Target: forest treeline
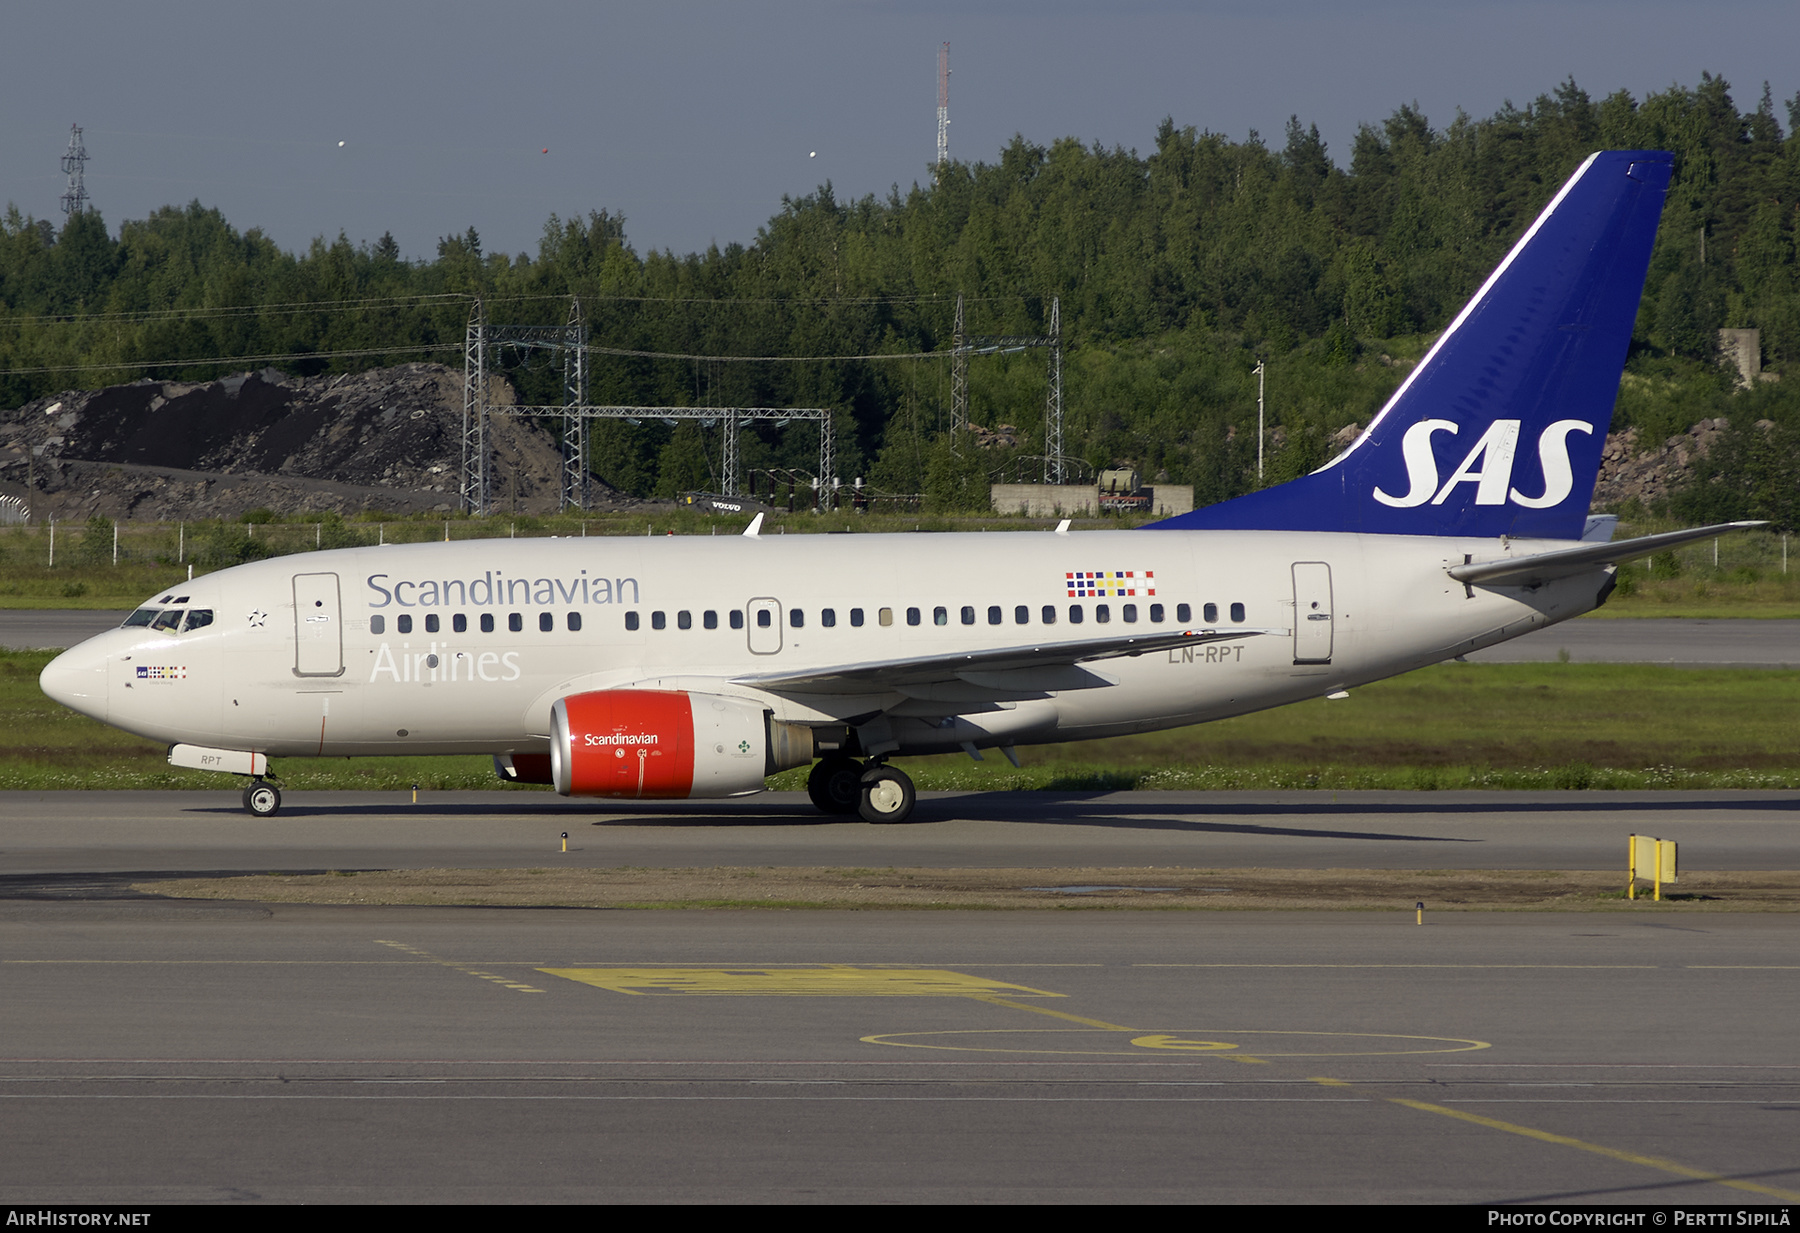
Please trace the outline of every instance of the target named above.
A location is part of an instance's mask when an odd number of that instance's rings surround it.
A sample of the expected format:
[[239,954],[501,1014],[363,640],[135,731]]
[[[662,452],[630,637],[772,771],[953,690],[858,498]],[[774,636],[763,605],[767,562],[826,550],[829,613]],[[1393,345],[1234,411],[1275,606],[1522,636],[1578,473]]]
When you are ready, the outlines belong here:
[[[841,202],[830,185],[785,202],[751,242],[684,255],[633,250],[620,215],[548,219],[536,254],[486,252],[475,229],[440,240],[435,260],[404,261],[391,236],[356,245],[342,235],[293,254],[195,202],[124,223],[114,240],[98,213],[72,217],[59,229],[9,208],[0,226],[0,406],[50,393],[141,378],[205,380],[251,360],[309,374],[428,358],[456,366],[474,298],[492,323],[560,325],[579,296],[593,343],[591,399],[616,405],[831,406],[837,415],[840,474],[951,506],[984,499],[987,478],[1036,478],[1043,449],[1044,353],[1030,350],[970,361],[971,420],[1017,425],[1019,445],[1003,450],[948,449],[949,348],[960,294],[971,334],[1042,334],[1057,299],[1065,342],[1066,447],[1075,467],[1126,465],[1194,487],[1202,504],[1256,487],[1256,362],[1267,362],[1270,483],[1318,466],[1343,428],[1366,420],[1583,157],[1599,148],[1669,148],[1676,164],[1614,428],[1637,427],[1648,445],[1715,415],[1732,422],[1717,465],[1677,499],[1706,514],[1800,519],[1800,266],[1800,95],[1785,104],[1785,132],[1766,84],[1755,107],[1740,109],[1723,80],[1705,74],[1696,88],[1594,99],[1572,81],[1527,105],[1436,127],[1412,105],[1359,132],[1339,163],[1312,127],[1292,119],[1280,145],[1162,124],[1149,153],[1016,137],[993,162],[953,163],[910,189]],[[715,485],[719,444],[702,426],[596,424],[594,467],[612,485],[644,495]],[[1757,327],[1771,380],[1742,391],[1715,360],[1720,327]],[[808,428],[768,428],[744,443],[748,465],[809,470],[817,445]],[[561,402],[561,366],[550,353],[503,351],[498,358],[528,402]]]

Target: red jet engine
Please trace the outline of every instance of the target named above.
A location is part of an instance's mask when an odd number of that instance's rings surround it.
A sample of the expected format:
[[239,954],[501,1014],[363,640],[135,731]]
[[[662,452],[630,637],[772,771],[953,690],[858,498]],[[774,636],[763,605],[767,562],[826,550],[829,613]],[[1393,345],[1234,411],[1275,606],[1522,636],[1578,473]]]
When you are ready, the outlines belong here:
[[766,775],[812,761],[812,731],[804,726],[774,721],[760,705],[746,699],[664,690],[618,689],[570,695],[552,704],[550,769],[556,790],[562,795],[646,799],[738,796],[763,790]]

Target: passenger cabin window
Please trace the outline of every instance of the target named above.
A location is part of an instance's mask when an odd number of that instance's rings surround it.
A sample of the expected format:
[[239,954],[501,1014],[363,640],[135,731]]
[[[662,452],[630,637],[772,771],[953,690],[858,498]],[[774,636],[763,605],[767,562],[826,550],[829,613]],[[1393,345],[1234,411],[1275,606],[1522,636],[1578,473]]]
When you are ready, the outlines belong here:
[[425,631],[431,633],[436,633],[440,631],[440,619],[438,615],[434,613],[432,614],[427,614],[425,618]]
[[734,630],[742,630],[744,627],[744,613],[740,610],[731,610],[729,617],[730,628]]
[[[625,623],[625,627],[627,631],[637,631],[640,627],[640,620],[639,615],[636,611],[626,612],[624,619]],[[484,617],[484,621],[488,618]]]
[[1192,619],[1191,612],[1191,605],[1184,603],[1177,605],[1176,612],[1176,619],[1178,623],[1185,624],[1190,623]]
[[1041,619],[1043,624],[1048,625],[1056,624],[1057,616],[1056,608],[1052,605],[1043,605],[1041,612]]
[[1136,604],[1127,604],[1122,606],[1122,618],[1127,623],[1136,623],[1138,619],[1138,609]]
[[[879,625],[884,627],[893,625],[893,609],[884,607],[878,610],[878,619]],[[916,620],[910,623],[916,624]]]
[[465,614],[457,613],[452,617],[452,628],[455,633],[463,633],[467,631],[467,618]]
[[1014,620],[1016,625],[1025,625],[1029,623],[1029,610],[1027,606],[1023,605],[1015,606],[1014,613]]
[[703,613],[703,627],[708,630],[716,630],[718,627],[718,616],[716,610],[705,610]]
[[757,610],[756,617],[758,628],[772,628],[772,613],[766,608]]
[[853,608],[850,612],[850,624],[854,627],[862,627],[864,623],[864,610],[860,608]]
[[571,632],[579,632],[582,627],[582,614],[578,612],[569,612],[567,615],[567,629]]
[[1165,612],[1164,605],[1160,604],[1151,604],[1149,612],[1151,623],[1163,623],[1165,619]]
[[555,627],[553,614],[546,611],[539,614],[539,628],[540,632],[553,632]]
[[1233,623],[1242,623],[1246,618],[1246,609],[1243,603],[1239,602],[1231,604],[1230,609],[1230,618]]
[[666,614],[660,610],[653,610],[651,614],[651,626],[653,630],[664,630],[666,627]]
[[934,625],[939,626],[947,626],[948,622],[948,617],[947,608],[943,606],[936,606],[933,610],[933,615]]
[[916,607],[909,607],[906,611],[906,621],[909,626],[917,626],[921,624],[922,618],[920,609]]
[[973,606],[961,606],[960,613],[961,623],[966,626],[976,624],[976,612]]
[[[480,631],[484,633],[492,633],[495,629],[495,621],[492,613],[482,613],[479,620]],[[635,613],[630,618],[632,623],[630,627],[635,629]]]
[[413,618],[408,614],[402,614],[396,617],[396,628],[398,633],[403,634],[411,634],[413,626]]
[[1217,622],[1218,618],[1218,607],[1216,603],[1208,603],[1203,606],[1203,619],[1208,624],[1213,624]]
[[821,609],[820,618],[820,623],[822,627],[832,628],[836,626],[836,614],[834,609],[829,608]]
[[381,635],[385,633],[385,618],[381,615],[372,615],[370,618],[370,630],[372,634]]
[[1109,623],[1111,618],[1110,606],[1106,604],[1096,604],[1095,616],[1097,623]]
[[1079,624],[1083,622],[1084,616],[1083,606],[1077,604],[1070,604],[1068,610],[1068,619],[1071,624]]
[[803,611],[797,608],[789,609],[790,626],[797,629],[804,627],[804,620]]
[[682,630],[687,630],[692,628],[692,616],[690,611],[686,610],[679,610],[677,614],[677,627]]
[[522,632],[523,626],[523,619],[522,614],[514,612],[508,615],[508,626],[509,632]]

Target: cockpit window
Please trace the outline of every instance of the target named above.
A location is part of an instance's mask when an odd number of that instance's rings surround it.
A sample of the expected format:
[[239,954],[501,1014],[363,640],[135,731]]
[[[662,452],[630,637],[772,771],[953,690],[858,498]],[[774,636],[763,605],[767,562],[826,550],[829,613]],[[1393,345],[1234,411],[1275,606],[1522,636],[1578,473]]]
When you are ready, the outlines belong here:
[[153,607],[144,607],[134,611],[123,622],[122,627],[137,627],[148,626],[157,617],[161,610]]
[[191,631],[208,626],[213,622],[213,610],[198,609],[189,611],[183,631]]
[[174,631],[178,630],[184,613],[183,609],[166,609],[151,622],[151,629]]

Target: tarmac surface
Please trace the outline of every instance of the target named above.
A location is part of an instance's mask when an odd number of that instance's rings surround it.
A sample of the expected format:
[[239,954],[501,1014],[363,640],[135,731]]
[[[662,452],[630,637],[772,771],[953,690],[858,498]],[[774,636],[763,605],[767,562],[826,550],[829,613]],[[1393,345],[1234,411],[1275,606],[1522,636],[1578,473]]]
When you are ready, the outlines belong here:
[[10,1203],[345,1202],[1346,1202],[1752,1205],[1800,1200],[1800,949],[1797,917],[1627,910],[1579,914],[1355,912],[538,910],[288,906],[150,898],[129,889],[141,872],[548,864],[1217,865],[1615,868],[1634,829],[1680,840],[1684,866],[1793,869],[1800,793],[926,794],[919,824],[887,828],[811,820],[797,796],[600,813],[539,794],[431,794],[417,806],[394,796],[296,793],[274,821],[249,820],[231,793],[0,793],[0,1200]]
[[[1636,663],[1716,667],[1800,667],[1800,621],[1739,619],[1711,620],[1635,618],[1574,620],[1468,656],[1471,662],[1556,662],[1565,650],[1573,663]],[[119,625],[128,613],[117,610],[0,610],[0,646],[15,648],[64,648]]]
[[290,792],[278,817],[258,822],[244,812],[236,791],[0,792],[0,889],[42,875],[145,875],[155,872],[432,868],[803,866],[968,868],[1178,866],[1194,868],[1623,869],[1627,835],[1640,832],[1678,841],[1684,862],[1719,870],[1800,869],[1800,791],[1576,792],[921,792],[914,824],[890,827],[825,818],[798,792],[772,792],[741,800],[616,804],[568,801],[547,791],[426,792],[414,806],[408,793]]

